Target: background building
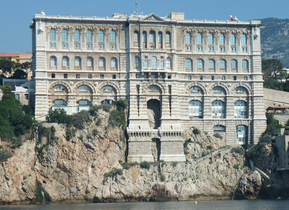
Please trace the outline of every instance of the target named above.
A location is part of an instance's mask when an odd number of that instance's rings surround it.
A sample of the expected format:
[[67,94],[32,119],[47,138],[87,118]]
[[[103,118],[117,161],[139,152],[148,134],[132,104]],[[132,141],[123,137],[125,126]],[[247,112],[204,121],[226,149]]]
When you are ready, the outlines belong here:
[[13,61],[17,63],[22,63],[20,64],[27,62],[31,62],[32,60],[32,53],[0,53],[0,60],[3,59],[7,59]]
[[160,17],[154,14],[143,16],[129,16],[114,14],[111,18],[48,16],[43,12],[34,16],[31,26],[33,43],[33,66],[35,73],[35,113],[37,119],[44,119],[48,112],[61,106],[69,113],[73,113],[83,109],[88,109],[90,104],[98,105],[108,103],[121,98],[126,98],[129,102],[129,122],[127,130],[129,138],[129,146],[128,161],[154,160],[161,159],[167,161],[186,161],[183,151],[184,131],[193,126],[212,134],[215,132],[222,133],[228,145],[246,145],[252,143],[256,143],[266,126],[264,111],[260,45],[260,21],[243,22],[239,21],[210,21],[184,20],[184,13],[171,13],[166,17]]

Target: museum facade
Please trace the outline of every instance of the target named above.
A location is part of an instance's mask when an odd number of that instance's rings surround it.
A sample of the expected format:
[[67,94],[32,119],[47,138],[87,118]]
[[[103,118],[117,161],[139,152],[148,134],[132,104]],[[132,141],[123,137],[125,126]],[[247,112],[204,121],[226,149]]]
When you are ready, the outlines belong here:
[[109,103],[119,99],[125,99],[129,102],[127,131],[128,135],[128,161],[152,161],[161,159],[167,161],[185,161],[183,145],[185,130],[194,127],[211,134],[218,133],[226,139],[226,144],[234,146],[257,143],[266,126],[263,98],[263,84],[261,68],[260,21],[229,21],[185,20],[184,13],[171,12],[167,17],[160,17],[154,14],[144,16],[140,15],[127,16],[115,13],[111,18],[60,16],[50,16],[43,13],[35,15],[31,24],[33,45],[33,66],[35,86],[35,117],[39,120],[44,120],[49,112],[57,108],[63,108],[70,114],[89,109],[90,105],[97,105]]

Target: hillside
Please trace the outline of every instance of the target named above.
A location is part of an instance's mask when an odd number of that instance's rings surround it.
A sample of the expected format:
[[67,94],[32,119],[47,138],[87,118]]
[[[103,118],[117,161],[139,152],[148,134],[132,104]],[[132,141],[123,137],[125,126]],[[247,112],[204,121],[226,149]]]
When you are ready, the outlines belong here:
[[277,59],[281,60],[284,66],[285,67],[289,66],[289,37],[288,33],[289,29],[289,19],[267,18],[265,19],[260,19],[262,23],[261,36],[262,55],[262,59],[276,58]]

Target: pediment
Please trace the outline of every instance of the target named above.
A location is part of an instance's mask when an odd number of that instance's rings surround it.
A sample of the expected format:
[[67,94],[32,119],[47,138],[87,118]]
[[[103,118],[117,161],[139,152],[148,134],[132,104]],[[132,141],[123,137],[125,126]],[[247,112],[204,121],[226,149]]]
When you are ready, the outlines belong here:
[[157,15],[152,13],[152,14],[146,16],[146,18],[145,16],[143,20],[152,21],[166,21]]

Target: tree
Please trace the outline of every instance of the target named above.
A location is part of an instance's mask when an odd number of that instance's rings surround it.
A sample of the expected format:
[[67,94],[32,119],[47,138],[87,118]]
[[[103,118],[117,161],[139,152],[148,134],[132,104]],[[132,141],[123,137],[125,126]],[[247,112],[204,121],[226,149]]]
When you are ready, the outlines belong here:
[[283,65],[281,61],[277,59],[267,59],[262,61],[262,70],[264,77],[264,79],[271,78],[276,79],[276,76],[279,75],[283,68]]
[[23,79],[27,78],[27,73],[24,71],[20,69],[17,69],[14,73],[12,77],[10,78],[17,79]]
[[2,72],[7,72],[11,73],[11,69],[12,70],[16,67],[16,63],[13,61],[11,61],[7,59],[4,59],[0,60],[0,69],[4,71]]

